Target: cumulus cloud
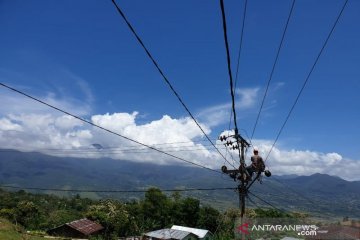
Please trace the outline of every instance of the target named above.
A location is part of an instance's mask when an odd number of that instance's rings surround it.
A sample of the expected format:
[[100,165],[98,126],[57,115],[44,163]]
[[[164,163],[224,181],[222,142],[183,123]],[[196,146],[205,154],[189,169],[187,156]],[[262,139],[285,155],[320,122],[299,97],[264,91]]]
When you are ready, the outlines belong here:
[[[268,158],[266,163],[274,175],[286,175],[290,174],[305,175],[311,175],[315,173],[319,173],[335,175],[348,180],[359,180],[360,166],[360,160],[355,160],[347,159],[343,157],[338,153],[333,152],[327,153],[306,150],[284,149],[274,147]],[[261,155],[266,158],[272,146],[272,142],[265,140],[254,140],[253,144],[257,146]]]
[[[115,159],[148,162],[159,164],[185,164],[175,159],[157,152],[123,138],[108,133],[102,130],[83,123],[68,116],[59,116],[48,114],[11,114],[0,119],[0,143],[3,148],[8,148],[29,151],[38,151],[58,156],[89,157],[93,158],[104,157],[110,157]],[[132,113],[119,113],[95,115],[90,118],[93,123],[134,140],[154,147],[190,161],[209,167],[219,169],[224,163],[217,152],[201,141],[202,133],[191,118],[184,118],[176,119],[166,115],[161,118],[145,124],[136,124],[137,111]],[[301,175],[310,175],[316,173],[324,173],[338,176],[350,180],[359,180],[360,161],[347,159],[335,152],[325,153],[307,150],[285,149],[274,147],[266,163],[274,175],[296,174]],[[261,154],[265,159],[272,145],[272,141],[266,140],[253,140],[253,144],[258,148]],[[210,130],[206,125],[202,125],[205,131],[210,134]],[[92,147],[95,143],[100,144],[102,148]],[[220,150],[225,154],[224,147],[219,146]],[[237,152],[231,151],[233,155],[237,159]],[[224,132],[225,136],[232,132]],[[246,162],[250,163],[248,155]],[[222,144],[218,140],[216,144]]]
[[[159,164],[186,164],[173,158],[149,149],[136,143],[94,127],[71,117],[54,111],[24,99],[6,94],[0,96],[0,100],[4,100],[0,106],[0,148],[16,149],[26,151],[38,151],[48,154],[59,156],[70,156],[87,158],[110,157],[115,159],[148,162]],[[157,148],[161,150],[201,165],[218,169],[223,165],[224,161],[214,149],[204,142],[203,134],[191,118],[187,117],[181,118],[173,118],[167,115],[144,124],[137,124],[138,112],[130,113],[108,113],[89,116],[91,122],[131,139]],[[332,152],[326,153],[314,151],[293,149],[285,149],[281,147],[274,147],[267,162],[268,168],[276,175],[292,174],[309,175],[316,173],[325,173],[338,176],[350,180],[359,180],[360,161],[345,158],[338,153]],[[211,127],[222,121],[223,115],[228,119],[229,104],[223,104],[206,109],[201,113],[213,118],[215,122],[199,121],[206,134],[211,134]],[[252,108],[256,102],[258,89],[247,89],[238,91],[239,96],[238,107],[245,109]],[[58,100],[50,94],[46,99],[65,109],[71,109],[78,113],[88,113],[88,109],[81,107],[73,102]],[[253,144],[257,147],[265,159],[272,145],[272,141],[266,140],[253,140]],[[220,151],[227,156],[221,142],[217,141]],[[100,144],[103,148],[96,148],[92,144]],[[230,150],[236,159],[237,153]],[[249,155],[246,161],[249,165]]]
[[[160,119],[141,125],[136,123],[137,112],[131,113],[115,113],[111,114],[95,115],[91,117],[91,121],[95,124],[124,136],[129,139],[119,137],[102,130],[86,124],[69,116],[63,115],[58,116],[49,114],[10,114],[0,120],[0,143],[3,148],[9,148],[27,151],[38,151],[53,155],[62,156],[87,157],[108,157],[119,159],[138,161],[146,161],[161,164],[176,164],[178,160],[147,148],[129,140],[132,139],[138,142],[153,146],[159,149],[199,164],[218,168],[221,162],[214,162],[219,156],[202,144],[193,140],[202,138],[202,133],[191,118],[185,118],[175,119],[165,115]],[[206,133],[210,133],[210,129],[203,125],[202,127]],[[104,147],[99,149],[92,146],[96,143]]]

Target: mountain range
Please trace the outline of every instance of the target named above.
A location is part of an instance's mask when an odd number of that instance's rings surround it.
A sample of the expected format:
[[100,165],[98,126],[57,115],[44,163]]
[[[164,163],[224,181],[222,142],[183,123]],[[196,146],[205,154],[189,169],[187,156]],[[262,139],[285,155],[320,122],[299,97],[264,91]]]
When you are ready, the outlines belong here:
[[[153,186],[162,189],[207,188],[221,188],[232,187],[236,188],[237,184],[226,175],[222,175],[215,172],[207,171],[201,168],[176,165],[157,165],[157,164],[115,160],[107,158],[93,159],[51,156],[36,152],[24,152],[8,149],[0,149],[0,186],[20,187],[14,189],[29,188],[60,189],[69,190],[79,189],[90,190],[144,190]],[[347,181],[338,177],[324,174],[314,174],[310,176],[299,176],[295,175],[263,177],[262,182],[256,181],[251,188],[248,200],[249,207],[271,207],[268,203],[279,209],[301,212],[306,212],[313,216],[328,218],[349,216],[355,218],[360,218],[360,181]],[[182,195],[199,198],[203,204],[209,204],[221,210],[238,206],[238,194],[233,190],[221,190],[182,192]],[[126,201],[142,198],[144,193],[121,193],[83,192],[79,194],[83,197],[98,198],[115,198]],[[32,190],[30,191],[67,196],[78,194],[75,192],[62,192],[50,190]],[[10,191],[12,188],[3,188]]]

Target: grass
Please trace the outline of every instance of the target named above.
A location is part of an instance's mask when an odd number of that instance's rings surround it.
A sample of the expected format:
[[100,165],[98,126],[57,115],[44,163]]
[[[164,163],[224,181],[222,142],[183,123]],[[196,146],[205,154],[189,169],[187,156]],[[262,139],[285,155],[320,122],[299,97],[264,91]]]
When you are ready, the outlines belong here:
[[45,238],[37,236],[32,236],[26,233],[26,232],[22,227],[16,226],[8,221],[8,220],[1,218],[0,219],[0,240],[44,240]]

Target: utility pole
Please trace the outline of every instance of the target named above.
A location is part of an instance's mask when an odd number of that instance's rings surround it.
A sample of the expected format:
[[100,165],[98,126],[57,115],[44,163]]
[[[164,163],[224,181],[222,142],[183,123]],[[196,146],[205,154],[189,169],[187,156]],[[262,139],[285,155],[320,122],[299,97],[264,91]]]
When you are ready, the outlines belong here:
[[[244,224],[245,204],[245,198],[247,194],[248,174],[246,171],[245,162],[245,148],[249,147],[250,145],[239,133],[237,128],[235,128],[235,134],[227,137],[225,136],[220,136],[220,141],[226,141],[226,145],[231,147],[233,150],[238,149],[239,153],[240,164],[238,169],[228,170],[226,166],[222,166],[221,170],[232,178],[236,181],[239,181],[238,187],[239,201],[239,207],[241,211],[241,225]],[[242,234],[242,239],[246,239],[243,231]]]
[[[220,136],[219,138],[223,143],[225,140],[225,146],[226,146],[233,150],[238,149],[239,153],[240,164],[238,169],[228,170],[226,166],[222,166],[221,171],[227,174],[236,181],[240,181],[237,188],[239,197],[239,208],[241,211],[241,226],[243,227],[244,222],[245,206],[245,199],[248,193],[248,190],[252,185],[255,181],[261,177],[261,173],[264,172],[265,176],[270,177],[272,173],[268,170],[265,170],[265,164],[263,167],[256,170],[257,174],[253,181],[248,174],[245,164],[245,149],[251,146],[239,133],[235,126],[235,134],[228,136]],[[244,231],[241,231],[241,235],[243,240],[245,239],[245,235]]]

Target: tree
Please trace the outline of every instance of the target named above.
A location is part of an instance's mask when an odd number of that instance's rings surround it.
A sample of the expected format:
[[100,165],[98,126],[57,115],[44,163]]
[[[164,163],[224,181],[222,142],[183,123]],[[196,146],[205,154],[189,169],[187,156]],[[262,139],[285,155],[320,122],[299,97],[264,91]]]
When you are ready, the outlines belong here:
[[42,224],[42,228],[46,229],[53,228],[66,223],[79,219],[82,217],[80,213],[75,211],[67,210],[55,210],[51,212],[50,211],[48,220]]
[[209,206],[203,206],[205,207],[201,207],[199,214],[198,224],[198,227],[206,229],[213,233],[215,232],[220,222],[221,215],[219,211]]
[[110,239],[114,237],[124,236],[133,230],[128,228],[132,225],[129,224],[129,215],[124,206],[124,205],[116,201],[110,200],[105,200],[107,201],[102,201],[98,204],[90,206],[86,216],[90,219],[100,222],[105,229],[105,236]]
[[144,222],[149,225],[146,226],[147,229],[152,229],[164,227],[170,224],[171,220],[170,212],[171,206],[171,202],[166,195],[162,193],[159,189],[155,188],[150,188],[145,194],[145,198],[142,203],[142,207],[144,216]]
[[37,227],[38,227],[40,220],[40,212],[38,207],[31,201],[22,201],[17,204],[16,215],[17,222],[26,227],[26,228],[33,229]]
[[196,227],[197,224],[199,219],[200,203],[200,201],[196,199],[188,197],[182,200],[182,207],[181,207],[183,219],[182,219],[185,225],[189,227]]

